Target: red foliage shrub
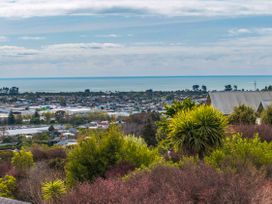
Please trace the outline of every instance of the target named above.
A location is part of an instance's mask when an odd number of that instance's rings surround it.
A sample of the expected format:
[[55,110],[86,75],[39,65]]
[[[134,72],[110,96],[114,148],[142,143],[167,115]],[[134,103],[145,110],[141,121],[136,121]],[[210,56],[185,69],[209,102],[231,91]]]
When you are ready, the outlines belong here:
[[17,189],[15,193],[15,196],[18,200],[27,201],[34,204],[39,204],[43,203],[42,199],[41,186],[43,182],[51,181],[57,179],[64,179],[65,175],[63,171],[61,171],[54,169],[48,167],[47,161],[42,161],[44,162],[37,162],[29,171],[25,172],[25,176],[17,178]]
[[6,175],[8,171],[9,172],[10,171],[12,167],[11,163],[11,159],[13,155],[13,152],[8,150],[1,150],[0,153],[0,177],[2,177]]
[[232,127],[234,131],[242,134],[242,137],[249,138],[253,138],[255,135],[257,133],[262,141],[272,142],[272,127],[271,125],[263,124],[261,125],[235,125]]
[[251,202],[252,196],[258,187],[262,180],[257,176],[245,176],[219,173],[210,167],[201,164],[200,166],[195,166],[191,165],[181,169],[173,167],[165,167],[161,166],[154,168],[150,173],[149,171],[136,174],[132,176],[126,181],[119,179],[97,179],[94,183],[90,184],[86,183],[80,184],[67,194],[59,203],[74,204],[87,204],[122,203],[126,204],[135,203],[141,203],[145,204],[154,203],[168,203],[172,204],[185,203],[244,203],[246,204]]
[[66,157],[66,153],[64,149],[62,148],[55,148],[49,149],[43,148],[39,146],[35,146],[31,148],[31,153],[32,151],[34,161],[38,161],[50,159],[60,158],[65,159]]
[[120,163],[113,166],[105,173],[105,177],[108,178],[115,178],[124,176],[136,168],[131,164],[128,162],[120,162]]
[[7,173],[8,172],[11,170],[11,166],[12,167],[10,162],[1,162],[0,165],[0,177],[4,177]]

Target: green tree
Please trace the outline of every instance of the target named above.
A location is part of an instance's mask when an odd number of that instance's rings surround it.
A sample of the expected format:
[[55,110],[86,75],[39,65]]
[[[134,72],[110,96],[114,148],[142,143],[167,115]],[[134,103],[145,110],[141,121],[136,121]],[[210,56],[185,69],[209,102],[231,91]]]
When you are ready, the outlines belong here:
[[182,111],[178,112],[170,122],[169,127],[170,131],[169,138],[175,149],[180,152],[191,155],[196,154],[198,155],[200,159],[203,159],[205,153],[209,152],[211,149],[221,145],[222,140],[227,122],[223,114],[210,106],[200,106],[195,108],[190,111]]
[[13,194],[14,190],[15,192],[16,186],[16,179],[12,176],[7,175],[3,178],[0,178],[0,197],[14,198]]
[[14,152],[14,154],[12,158],[12,163],[14,167],[15,165],[15,168],[19,170],[24,170],[22,171],[26,170],[32,166],[33,166],[34,162],[33,160],[33,156],[31,152],[30,151],[26,151],[23,149],[18,152]]
[[176,113],[182,110],[189,110],[196,106],[195,102],[190,99],[192,98],[187,98],[181,101],[174,101],[172,105],[166,105],[165,107],[166,111],[165,115],[169,117],[173,117]]
[[55,112],[55,117],[56,121],[60,123],[64,123],[65,121],[65,113],[66,115],[65,111],[61,110]]
[[269,105],[267,108],[262,111],[261,115],[261,119],[262,123],[268,124],[272,125],[272,105]]
[[16,120],[13,112],[11,111],[10,110],[8,117],[8,125],[14,125],[16,122]]
[[167,136],[168,136],[170,131],[169,126],[170,121],[175,115],[176,114],[181,111],[187,111],[192,109],[197,106],[195,102],[190,99],[192,98],[187,98],[182,101],[174,101],[172,105],[166,105],[165,108],[166,112],[165,113],[161,118],[161,120],[157,122],[157,131],[156,138],[159,143],[159,149],[163,152],[168,151],[171,145],[171,144]]
[[139,167],[142,165],[147,166],[156,159],[161,158],[155,150],[150,150],[144,142],[140,142],[131,136],[125,138],[124,136],[117,127],[113,126],[107,130],[103,132],[91,132],[89,137],[79,143],[68,155],[66,166],[67,181],[70,185],[76,182],[88,181],[92,181],[95,177],[100,176],[104,176],[109,167],[124,161],[129,162],[135,167]]
[[66,189],[65,185],[63,181],[59,179],[49,182],[46,182],[42,184],[42,191],[43,199],[47,201],[54,201],[58,199],[63,195],[66,193]]
[[156,127],[154,123],[151,119],[152,118],[148,118],[145,123],[142,131],[142,136],[146,143],[150,146],[155,146],[157,145],[156,132]]
[[37,110],[36,110],[32,117],[30,122],[33,124],[40,124],[41,120],[40,122],[40,116]]
[[233,112],[229,117],[229,119],[230,123],[237,124],[255,124],[257,119],[256,114],[253,108],[250,107],[245,105],[241,105],[237,107],[235,107]]

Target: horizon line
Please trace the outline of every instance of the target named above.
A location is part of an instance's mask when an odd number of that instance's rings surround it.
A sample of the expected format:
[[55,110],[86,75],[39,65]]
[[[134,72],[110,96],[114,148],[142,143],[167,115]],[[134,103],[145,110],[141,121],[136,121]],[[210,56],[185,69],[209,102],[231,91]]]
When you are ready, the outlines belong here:
[[261,75],[255,74],[257,75],[157,75],[151,76],[153,75],[140,76],[138,75],[134,76],[128,75],[130,76],[47,76],[43,77],[37,76],[29,77],[31,76],[19,77],[0,77],[0,80],[7,80],[12,79],[10,80],[17,79],[97,79],[102,78],[100,79],[111,78],[170,78],[189,77],[272,77],[272,74],[266,75]]

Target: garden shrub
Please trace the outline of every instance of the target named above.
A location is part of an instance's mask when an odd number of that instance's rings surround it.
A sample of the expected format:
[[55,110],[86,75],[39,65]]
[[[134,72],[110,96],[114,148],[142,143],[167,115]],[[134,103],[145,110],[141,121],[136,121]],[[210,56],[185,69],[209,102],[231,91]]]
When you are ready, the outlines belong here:
[[53,200],[58,200],[62,195],[66,193],[66,189],[65,185],[63,181],[59,179],[52,181],[43,183],[42,186],[42,192],[44,200],[48,201]]
[[68,155],[66,166],[66,170],[68,183],[73,184],[74,182],[91,181],[96,177],[100,176],[105,177],[105,173],[113,166],[121,162],[127,162],[136,168],[142,166],[147,166],[161,158],[156,150],[149,149],[142,139],[136,138],[132,136],[124,136],[117,127],[111,127],[105,132],[99,133],[92,135],[79,143]]
[[14,156],[12,158],[12,165],[18,170],[22,170],[22,171],[26,170],[32,166],[33,166],[34,162],[33,160],[33,156],[31,152],[30,151],[26,151],[23,149],[17,152],[14,152]]
[[262,111],[261,115],[261,119],[262,123],[272,125],[272,104],[270,105],[265,109]]
[[272,127],[271,125],[263,124],[259,125],[255,125],[251,124],[252,125],[239,124],[241,125],[234,125],[231,127],[236,133],[240,133],[243,138],[254,138],[257,133],[261,141],[265,141],[270,142],[272,141]]
[[0,178],[0,197],[14,198],[13,194],[16,188],[16,179],[12,176],[6,175],[4,178]]
[[33,157],[34,161],[38,161],[50,159],[60,158],[64,159],[66,158],[66,154],[65,149],[64,149],[60,147],[47,147],[34,144],[30,149],[33,155]]
[[230,123],[235,124],[255,124],[257,119],[256,114],[253,108],[250,107],[245,105],[241,105],[236,107],[235,107],[233,112],[229,117],[229,119]]
[[170,132],[169,136],[170,140],[174,147],[177,151],[182,152],[189,155],[193,155],[197,154],[201,160],[204,155],[212,149],[220,145],[221,145],[225,132],[225,128],[227,123],[226,119],[222,113],[210,106],[200,106],[188,111],[181,111],[176,114],[170,122],[169,126]]
[[192,165],[187,165],[180,169],[180,168],[168,166],[157,166],[149,171],[142,171],[129,177],[128,179],[106,179],[106,180],[99,178],[92,183],[81,183],[76,186],[67,194],[62,198],[61,203],[79,204],[84,203],[94,204],[115,203],[125,204],[142,203],[146,204],[153,203],[163,204],[166,203],[172,204],[187,203],[209,203],[213,204],[222,203],[240,203],[245,204],[250,203],[255,191],[262,183],[262,178],[257,176],[255,177],[246,177],[242,175],[237,175],[224,173],[220,173],[212,168],[203,164],[198,166]]
[[59,179],[63,180],[65,179],[65,175],[63,170],[61,168],[61,170],[54,168],[50,168],[47,161],[40,161],[42,162],[37,162],[34,166],[27,171],[25,172],[25,176],[18,179],[17,180],[17,188],[15,194],[17,199],[27,201],[34,204],[38,204],[43,203],[41,188],[42,183],[50,181]]
[[205,159],[206,163],[211,165],[222,170],[231,170],[237,172],[243,171],[247,166],[253,166],[259,169],[262,167],[268,166],[272,164],[272,144],[265,141],[263,143],[260,139],[257,134],[253,139],[242,138],[240,134],[236,134],[226,138],[222,146],[214,151],[208,156]]

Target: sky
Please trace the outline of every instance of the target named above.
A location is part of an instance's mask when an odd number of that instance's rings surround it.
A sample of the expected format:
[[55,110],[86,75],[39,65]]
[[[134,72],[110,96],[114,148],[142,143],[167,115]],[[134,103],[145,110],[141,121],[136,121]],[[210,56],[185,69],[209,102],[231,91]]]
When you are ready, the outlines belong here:
[[0,0],[0,78],[15,77],[42,77],[119,76],[161,76],[214,75],[272,75],[272,0],[266,0],[56,0]]

